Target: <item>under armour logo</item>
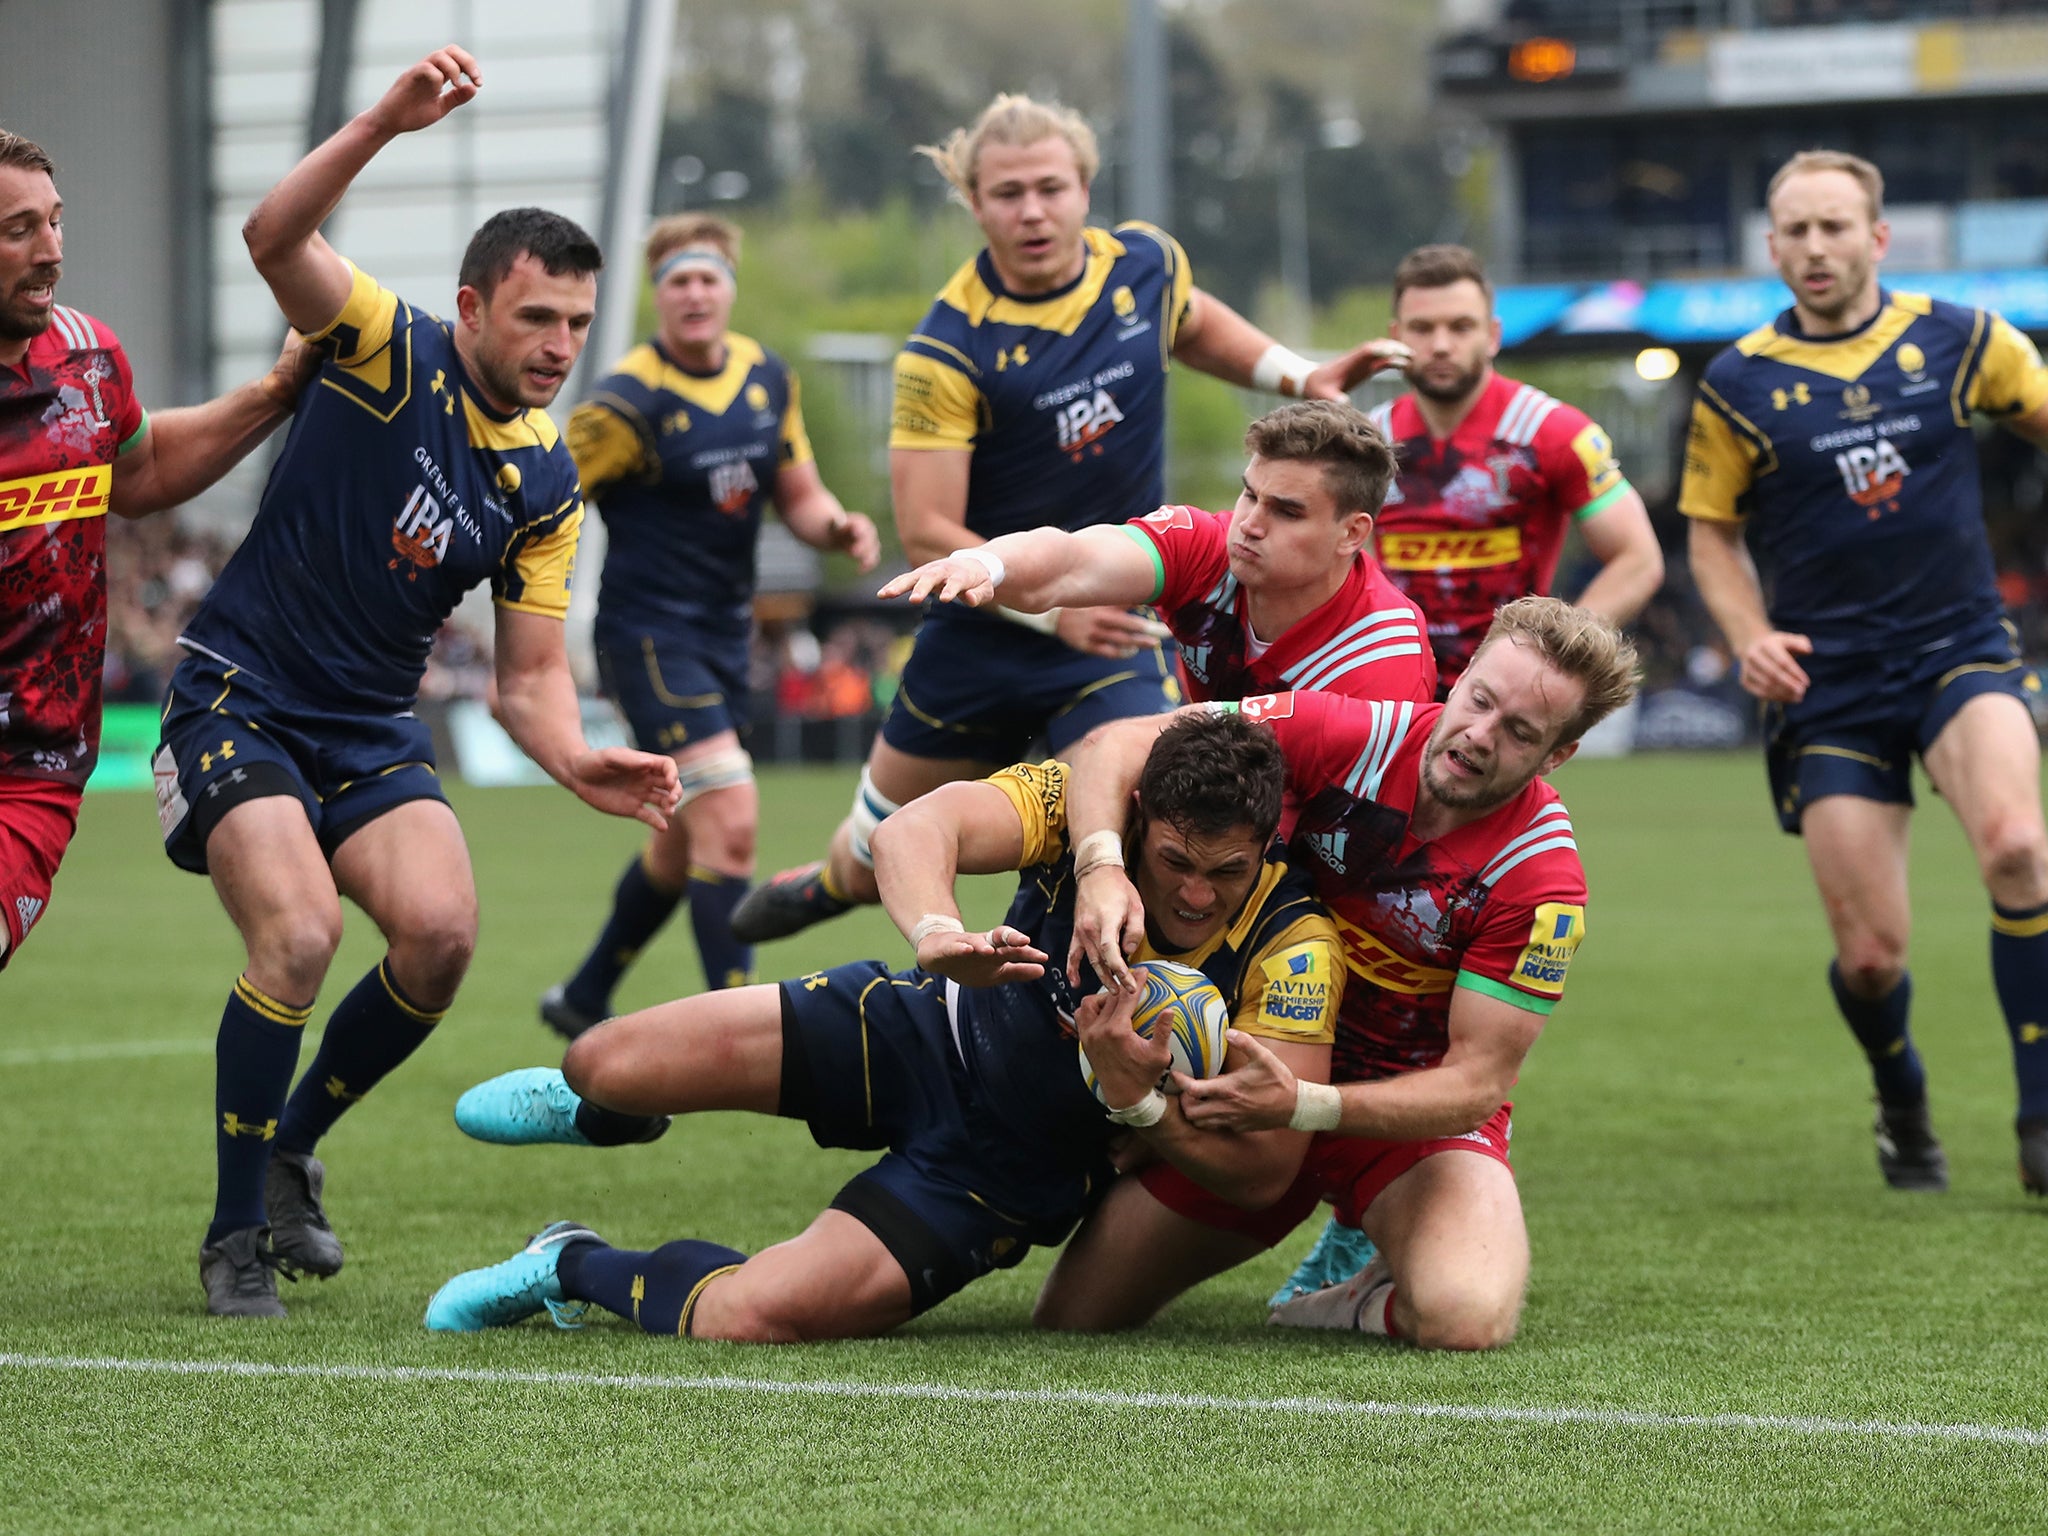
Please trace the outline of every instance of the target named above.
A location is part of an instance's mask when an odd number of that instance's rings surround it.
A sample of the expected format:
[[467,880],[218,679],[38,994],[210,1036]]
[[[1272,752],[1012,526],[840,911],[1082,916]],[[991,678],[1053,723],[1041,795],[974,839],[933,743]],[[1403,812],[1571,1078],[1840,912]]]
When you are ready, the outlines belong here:
[[802,985],[806,991],[815,991],[828,985],[828,979],[823,973],[814,973],[802,978]]
[[232,1111],[224,1112],[222,1117],[224,1133],[232,1138],[247,1135],[266,1141],[274,1139],[278,1122],[274,1118],[258,1123],[243,1120]]

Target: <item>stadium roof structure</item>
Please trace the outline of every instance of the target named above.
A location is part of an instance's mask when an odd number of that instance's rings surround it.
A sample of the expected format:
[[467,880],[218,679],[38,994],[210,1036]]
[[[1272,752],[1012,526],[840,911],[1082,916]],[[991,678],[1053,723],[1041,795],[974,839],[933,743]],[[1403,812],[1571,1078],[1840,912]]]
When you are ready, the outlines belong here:
[[[1788,304],[1785,287],[1775,275],[1742,278],[1513,285],[1498,289],[1495,299],[1505,349],[1590,352],[1651,343],[1677,347],[1725,344],[1768,322]],[[2048,333],[2048,266],[1996,270],[1886,273],[1886,287],[1997,311],[2023,330]]]

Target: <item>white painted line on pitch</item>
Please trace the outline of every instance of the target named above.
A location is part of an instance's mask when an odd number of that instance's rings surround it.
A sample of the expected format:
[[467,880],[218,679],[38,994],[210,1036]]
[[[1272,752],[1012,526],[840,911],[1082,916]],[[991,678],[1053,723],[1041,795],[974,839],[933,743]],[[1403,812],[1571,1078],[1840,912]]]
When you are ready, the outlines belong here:
[[596,1387],[637,1391],[716,1392],[800,1397],[905,1399],[971,1403],[1275,1413],[1316,1417],[1407,1418],[1507,1424],[1576,1425],[1604,1428],[1749,1430],[1809,1435],[2014,1444],[2048,1448],[2048,1429],[1962,1423],[1926,1423],[1747,1414],[1679,1414],[1611,1409],[1377,1402],[1308,1397],[1240,1398],[1207,1395],[1051,1389],[982,1388],[933,1383],[780,1380],[722,1376],[684,1376],[397,1366],[300,1365],[234,1361],[193,1361],[84,1357],[51,1357],[0,1352],[0,1369],[414,1383]]
[[140,1057],[211,1054],[215,1048],[215,1041],[210,1039],[104,1042],[0,1052],[0,1067],[18,1067]]

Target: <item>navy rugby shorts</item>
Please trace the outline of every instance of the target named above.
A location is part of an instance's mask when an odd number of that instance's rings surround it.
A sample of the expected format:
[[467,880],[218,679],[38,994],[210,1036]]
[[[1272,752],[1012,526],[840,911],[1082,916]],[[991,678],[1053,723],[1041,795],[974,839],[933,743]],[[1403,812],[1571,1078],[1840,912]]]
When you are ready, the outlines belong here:
[[749,720],[748,631],[733,633],[669,619],[658,625],[608,622],[601,617],[593,636],[603,690],[624,716],[640,750],[666,754],[725,731],[745,732]]

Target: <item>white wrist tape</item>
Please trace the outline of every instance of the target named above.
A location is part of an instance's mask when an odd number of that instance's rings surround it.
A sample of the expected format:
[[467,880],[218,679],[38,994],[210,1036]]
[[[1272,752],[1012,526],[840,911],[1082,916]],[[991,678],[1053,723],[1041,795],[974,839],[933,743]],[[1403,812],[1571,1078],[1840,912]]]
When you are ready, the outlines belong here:
[[1122,868],[1125,864],[1122,834],[1116,831],[1102,830],[1086,835],[1074,847],[1074,857],[1077,873],[1085,866],[1092,868],[1100,865],[1112,864]]
[[1296,1105],[1289,1122],[1289,1129],[1311,1132],[1335,1130],[1341,1120],[1342,1104],[1340,1092],[1335,1086],[1302,1080],[1297,1083]]
[[1003,559],[986,546],[979,546],[956,551],[953,558],[978,564],[986,571],[992,587],[1000,588],[1006,576],[1006,565]]
[[985,610],[1022,627],[1048,635],[1056,635],[1061,609],[1055,608],[1041,614],[1026,613],[998,604]]
[[1165,1116],[1167,1109],[1167,1098],[1155,1087],[1134,1104],[1123,1109],[1108,1109],[1107,1117],[1112,1123],[1137,1128],[1146,1128],[1158,1124]]
[[1251,381],[1253,387],[1285,396],[1300,396],[1314,364],[1282,345],[1274,342],[1259,358],[1253,366]]
[[914,949],[920,947],[925,938],[936,932],[962,933],[966,931],[963,923],[959,918],[929,912],[917,922],[910,932],[909,937]]

